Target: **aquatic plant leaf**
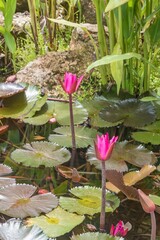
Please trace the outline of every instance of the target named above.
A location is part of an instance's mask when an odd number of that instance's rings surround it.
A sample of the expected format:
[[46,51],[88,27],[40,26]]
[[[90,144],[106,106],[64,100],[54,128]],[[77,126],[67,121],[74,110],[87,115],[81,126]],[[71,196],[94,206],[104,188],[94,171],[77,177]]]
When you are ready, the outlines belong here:
[[[54,114],[56,119],[57,119],[57,122],[62,125],[70,125],[70,118],[69,103],[59,102],[54,102],[55,106]],[[72,106],[73,106],[74,124],[80,124],[87,120],[88,116],[87,110],[78,102],[74,102]]]
[[[153,172],[156,168],[155,166],[149,165],[145,165],[138,171],[133,171],[126,173],[123,177],[124,185],[127,186],[131,186],[135,184],[146,177],[149,176],[151,172]],[[120,189],[119,189],[112,184],[113,183],[108,182],[107,181],[106,186],[107,189],[116,193],[119,193],[120,191]]]
[[146,144],[150,143],[154,145],[160,145],[160,133],[146,132],[148,131],[144,132],[146,131],[140,131],[138,132],[133,132],[132,134],[132,138],[139,142],[145,143]]
[[149,198],[158,206],[160,206],[160,196],[149,194]]
[[87,101],[82,102],[83,106],[87,109],[89,116],[90,125],[94,127],[111,127],[116,126],[123,122],[124,121],[114,122],[108,122],[99,117],[100,110],[102,110],[106,105],[106,107],[109,106],[110,102],[110,101],[103,97],[95,97],[94,99]]
[[5,187],[3,186],[11,184],[16,183],[15,179],[13,178],[5,177],[5,175],[7,175],[11,173],[12,173],[12,169],[6,165],[0,164],[0,187]]
[[4,214],[9,216],[14,217],[24,218],[28,216],[38,216],[41,212],[46,213],[50,211],[58,205],[58,200],[56,196],[51,193],[48,193],[36,195],[33,196],[37,188],[36,187],[32,185],[22,184],[12,184],[0,189],[0,212]]
[[71,213],[68,212],[59,207],[56,208],[56,209],[52,211],[45,215],[39,216],[41,217],[29,218],[27,221],[27,225],[29,226],[36,225],[41,228],[46,235],[50,237],[57,237],[69,232],[76,226],[83,222],[84,218],[84,216],[79,216],[75,214]]
[[4,223],[0,224],[0,239],[3,240],[24,240],[49,240],[48,238],[43,232],[40,228],[34,225],[33,227],[28,227],[24,225],[23,226],[22,220],[13,218]]
[[120,1],[114,0],[110,1],[109,0],[109,4],[108,2],[106,9],[105,10],[106,13],[118,7],[119,7],[124,4],[128,2],[130,0],[122,0]]
[[128,199],[135,200],[139,201],[139,197],[137,189],[131,186],[127,186],[124,184],[123,175],[123,174],[115,170],[107,170],[106,173],[106,177],[110,183],[111,182],[114,186],[115,184],[115,187],[119,189],[125,194]]
[[84,233],[79,235],[73,235],[71,238],[71,240],[122,240],[125,238],[119,237],[115,237],[105,233],[96,232],[92,233],[94,232],[86,232],[88,233]]
[[0,135],[3,134],[8,131],[9,125],[2,125],[4,126],[0,126]]
[[155,120],[156,116],[155,110],[153,104],[149,102],[143,102],[139,101],[136,99],[126,99],[126,100],[115,102],[110,103],[110,105],[101,110],[99,115],[102,119],[107,121],[110,122],[117,122],[123,120],[123,124],[126,126],[131,127],[142,127],[153,122]]
[[4,107],[0,108],[0,117],[5,117],[18,118],[22,119],[26,116],[30,117],[34,115],[36,111],[40,110],[40,109],[44,104],[46,100],[47,96],[46,95],[42,96],[41,95],[40,89],[36,86],[30,85],[27,87],[27,85],[24,85],[26,88],[25,92],[22,92],[10,97],[3,100],[3,106]]
[[[98,132],[94,129],[90,129],[86,127],[76,127],[75,125],[75,130],[76,144],[78,148],[84,148],[88,146],[88,145],[92,145],[97,133]],[[50,134],[49,139],[49,141],[54,142],[62,146],[71,147],[72,145],[72,140],[71,131],[70,127],[66,127],[68,126],[64,127],[60,127],[55,129],[54,132],[57,134]]]
[[23,149],[18,149],[14,150],[11,154],[11,158],[16,162],[19,163],[23,163],[23,165],[27,166],[36,167],[40,167],[38,166],[43,165],[46,167],[54,167],[59,165],[65,162],[69,161],[70,157],[70,153],[66,148],[62,148],[56,144],[50,142],[44,141],[39,141],[35,142],[32,142],[30,146],[30,144],[25,144],[23,147]]
[[34,116],[25,118],[22,120],[26,123],[28,123],[34,125],[41,125],[45,124],[53,117],[55,116],[53,114],[55,106],[53,102],[51,101],[47,101],[42,107],[40,110],[41,111],[36,112]]
[[[111,157],[109,160],[105,161],[105,163],[106,169],[111,170],[116,170],[120,172],[123,172],[128,170],[127,164],[125,162],[124,158],[120,156],[115,156],[117,157]],[[101,161],[96,158],[95,149],[94,147],[90,147],[87,151],[87,160],[91,165],[93,164],[97,169],[101,169]],[[113,155],[113,152],[112,153]]]
[[7,98],[17,94],[21,92],[24,92],[25,91],[25,87],[22,86],[18,84],[12,83],[0,83],[0,98]]
[[12,169],[8,166],[3,164],[0,164],[0,177],[6,175],[7,175],[11,173],[12,173]]
[[142,128],[139,129],[145,130],[149,132],[158,133],[160,133],[160,121],[155,121],[155,122]]
[[[102,192],[101,188],[92,187],[88,186],[83,186],[85,187],[76,187],[71,189],[70,192],[78,198],[62,197],[60,197],[59,202],[60,206],[66,210],[70,212],[75,212],[82,215],[84,214],[93,215],[96,213],[99,213],[101,210],[101,196]],[[116,196],[108,191],[106,193],[106,212],[112,212],[119,206],[120,202],[117,196]]]

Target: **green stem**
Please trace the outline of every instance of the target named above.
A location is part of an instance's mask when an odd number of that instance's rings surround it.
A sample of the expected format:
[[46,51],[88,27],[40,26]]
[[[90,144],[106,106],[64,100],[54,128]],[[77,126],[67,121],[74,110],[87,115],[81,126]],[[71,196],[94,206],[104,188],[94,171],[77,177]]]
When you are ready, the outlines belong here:
[[75,133],[74,126],[74,120],[73,113],[72,98],[72,94],[69,94],[69,99],[70,115],[70,125],[71,129],[72,141],[72,154],[70,166],[73,167],[76,160],[76,154],[77,156],[76,147]]
[[101,201],[102,199],[101,207],[100,222],[100,230],[101,232],[105,232],[105,215],[106,199],[106,172],[105,165],[105,161],[103,161],[101,162],[102,172],[102,197]]
[[155,212],[154,211],[150,213],[151,217],[151,240],[156,240],[156,223]]

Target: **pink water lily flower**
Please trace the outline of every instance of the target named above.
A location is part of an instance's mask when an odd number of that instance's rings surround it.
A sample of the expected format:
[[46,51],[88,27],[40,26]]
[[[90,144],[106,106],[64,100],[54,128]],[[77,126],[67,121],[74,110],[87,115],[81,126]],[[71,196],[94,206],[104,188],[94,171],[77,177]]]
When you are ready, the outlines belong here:
[[122,236],[122,237],[126,235],[128,231],[128,228],[126,228],[123,222],[123,221],[120,220],[115,227],[112,223],[110,231],[110,235],[115,236]]
[[156,207],[154,203],[149,197],[149,196],[146,195],[142,190],[138,189],[139,198],[141,205],[143,209],[146,213],[150,213],[154,212]]
[[77,91],[83,78],[83,76],[82,76],[78,79],[76,75],[77,74],[68,73],[66,72],[64,76],[64,81],[63,83],[60,79],[60,82],[64,91],[69,94],[72,94]]
[[105,161],[109,159],[111,155],[113,148],[115,144],[118,139],[118,136],[115,136],[110,139],[109,138],[109,134],[107,133],[101,136],[97,135],[97,138],[95,143],[95,147],[96,157],[100,160]]

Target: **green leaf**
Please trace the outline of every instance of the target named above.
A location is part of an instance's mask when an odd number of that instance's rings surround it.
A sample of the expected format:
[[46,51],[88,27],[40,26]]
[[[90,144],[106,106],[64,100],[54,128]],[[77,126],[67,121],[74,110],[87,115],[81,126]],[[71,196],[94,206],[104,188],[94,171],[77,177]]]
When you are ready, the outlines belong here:
[[[75,131],[76,145],[78,148],[85,148],[89,145],[92,145],[97,133],[97,131],[93,129],[91,129],[84,127],[75,127]],[[49,137],[49,141],[54,142],[60,145],[61,146],[72,147],[72,140],[71,131],[70,127],[61,127],[57,128],[53,131],[57,134],[51,134]]]
[[5,30],[4,35],[5,41],[7,45],[7,46],[9,49],[9,50],[12,54],[15,53],[16,49],[16,44],[15,40],[13,36],[10,32]]
[[[54,102],[55,106],[55,117],[58,123],[62,125],[70,125],[70,118],[69,103],[58,102]],[[88,114],[87,112],[79,102],[75,102],[74,104],[73,102],[73,109],[74,119],[74,123],[75,125],[80,124],[87,120],[88,116]]]
[[5,3],[4,0],[0,0],[0,11],[4,12],[2,13],[4,14]]
[[139,142],[141,142],[146,144],[150,143],[154,145],[159,145],[160,143],[160,133],[154,133],[150,132],[138,131],[140,132],[136,132],[132,133],[132,138]]
[[25,91],[25,87],[22,87],[21,85],[13,83],[0,83],[0,98],[7,98],[17,94],[21,92],[24,92]]
[[34,125],[43,125],[47,123],[53,116],[54,108],[55,107],[54,102],[50,101],[47,101],[42,107],[40,111],[36,112],[36,114],[32,117],[25,118],[22,120],[26,123],[28,123]]
[[150,132],[159,133],[160,133],[160,121],[156,121],[150,125],[148,125],[140,129],[142,129]]
[[110,0],[108,4],[107,5],[106,10],[105,8],[105,12],[108,12],[118,7],[119,7],[124,4],[128,2],[130,0]]
[[[75,212],[82,215],[84,214],[93,215],[100,212],[101,210],[101,198],[102,192],[101,188],[92,187],[88,186],[83,186],[85,187],[76,187],[71,189],[70,192],[78,198],[62,197],[60,197],[59,202],[60,206],[66,210],[70,212]],[[117,196],[116,196],[108,191],[106,191],[106,207],[105,211],[108,212],[112,212],[119,206],[120,202]]]
[[67,212],[59,207],[57,208],[51,212],[45,215],[39,216],[41,217],[31,218],[27,219],[27,225],[31,226],[34,225],[35,225],[41,228],[45,234],[49,237],[58,237],[65,234],[66,233],[70,232],[73,228],[83,222],[84,218],[84,216],[79,216],[75,214]]
[[122,240],[125,238],[119,237],[115,237],[105,233],[96,232],[92,233],[94,232],[86,232],[88,233],[79,234],[81,235],[76,235],[72,236],[71,240]]
[[6,0],[5,7],[4,15],[5,21],[5,29],[8,31],[10,31],[12,27],[12,23],[14,12],[15,14],[16,6],[16,0]]
[[160,206],[160,197],[156,195],[149,194],[149,198],[157,205]]
[[5,32],[5,28],[2,26],[0,26],[0,32],[3,36]]
[[155,120],[156,116],[154,106],[149,102],[141,102],[136,99],[126,99],[126,100],[110,103],[110,105],[102,110],[100,112],[100,117],[104,120],[108,121],[109,122],[115,122],[122,121],[123,119],[123,123],[125,126],[134,127],[142,127],[153,122]]
[[124,53],[126,54],[116,55],[108,55],[96,61],[90,65],[88,67],[86,71],[88,72],[92,69],[99,66],[103,65],[108,64],[119,61],[127,60],[134,57],[140,60],[141,59],[141,55],[136,53]]
[[[113,77],[116,82],[117,88],[117,94],[119,93],[121,84],[123,77],[123,61],[116,61],[118,62],[111,63],[111,72]],[[120,54],[119,55],[122,53],[120,46],[120,45],[118,42],[114,47],[112,55]]]
[[85,28],[83,24],[80,24],[72,22],[62,19],[54,19],[48,18],[49,21],[64,25],[66,26],[73,27],[77,28],[80,27],[84,29],[86,29],[86,26]]
[[38,166],[43,165],[46,167],[54,167],[59,165],[65,162],[69,161],[70,157],[70,153],[67,149],[63,148],[62,148],[56,144],[55,144],[48,142],[43,141],[40,141],[36,142],[32,142],[30,146],[30,144],[26,144],[22,147],[25,149],[18,149],[14,150],[11,154],[11,158],[18,163],[23,163],[23,165],[33,167],[40,167]]

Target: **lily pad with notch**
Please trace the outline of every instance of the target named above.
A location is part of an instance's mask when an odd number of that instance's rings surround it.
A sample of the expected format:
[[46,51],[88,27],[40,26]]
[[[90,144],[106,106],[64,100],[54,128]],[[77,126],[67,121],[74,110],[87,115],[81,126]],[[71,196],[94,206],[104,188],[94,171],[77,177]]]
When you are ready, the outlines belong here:
[[142,127],[155,121],[156,117],[156,114],[155,109],[152,103],[148,102],[142,102],[136,99],[126,99],[126,100],[115,102],[110,102],[110,105],[100,111],[100,117],[104,120],[110,122],[114,122],[123,121],[123,124],[128,127],[134,127],[132,128],[138,127]]

